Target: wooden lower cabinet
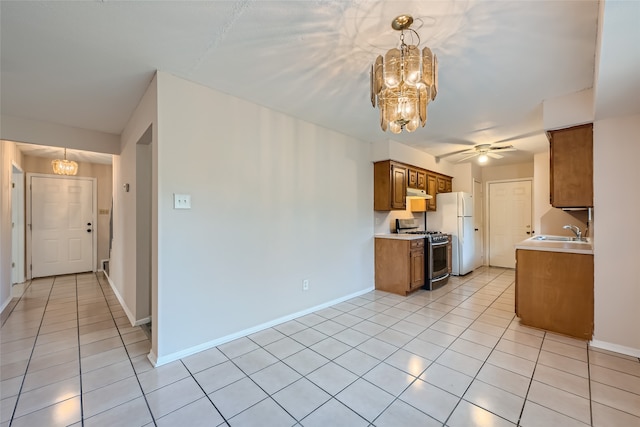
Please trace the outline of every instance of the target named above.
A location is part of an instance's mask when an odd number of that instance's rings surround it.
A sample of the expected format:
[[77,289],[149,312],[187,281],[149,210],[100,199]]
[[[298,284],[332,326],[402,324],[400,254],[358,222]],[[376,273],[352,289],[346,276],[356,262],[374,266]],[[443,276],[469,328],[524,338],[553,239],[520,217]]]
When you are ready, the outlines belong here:
[[424,253],[424,239],[405,240],[397,239],[375,238],[375,288],[381,290],[398,294],[404,296],[424,285],[424,268],[425,264]]
[[583,254],[517,249],[516,257],[515,311],[522,324],[586,340],[592,339],[594,325],[594,282],[593,255]]

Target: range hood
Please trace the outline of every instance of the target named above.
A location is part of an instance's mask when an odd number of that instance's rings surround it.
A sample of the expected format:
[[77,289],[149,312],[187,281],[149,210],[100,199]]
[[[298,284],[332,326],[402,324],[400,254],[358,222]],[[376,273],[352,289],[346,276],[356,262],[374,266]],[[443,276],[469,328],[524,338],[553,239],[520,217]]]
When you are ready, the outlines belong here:
[[434,198],[430,195],[424,190],[412,188],[407,188],[406,192],[406,196],[407,198],[420,199],[431,199]]

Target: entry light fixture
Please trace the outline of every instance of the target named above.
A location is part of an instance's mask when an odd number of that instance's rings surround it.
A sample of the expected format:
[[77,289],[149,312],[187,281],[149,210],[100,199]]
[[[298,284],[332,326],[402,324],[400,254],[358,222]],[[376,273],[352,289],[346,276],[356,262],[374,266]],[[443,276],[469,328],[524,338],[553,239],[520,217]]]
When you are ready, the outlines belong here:
[[[427,105],[436,98],[438,82],[438,64],[436,55],[428,47],[424,47],[421,53],[418,47],[420,40],[418,33],[410,27],[413,23],[413,17],[409,15],[400,15],[393,20],[391,25],[393,29],[400,32],[400,48],[392,48],[383,56],[379,54],[371,68],[371,101],[374,108],[378,105],[380,112],[380,123],[383,131],[389,130],[393,133],[400,133],[403,129],[409,132],[415,131],[419,125],[424,127],[427,119]],[[413,43],[413,38],[417,39],[417,43],[406,45],[405,40],[405,34],[409,34]]]
[[78,170],[78,164],[74,161],[67,160],[66,151],[66,147],[64,150],[64,160],[57,159],[52,161],[53,173],[61,175],[76,175]]

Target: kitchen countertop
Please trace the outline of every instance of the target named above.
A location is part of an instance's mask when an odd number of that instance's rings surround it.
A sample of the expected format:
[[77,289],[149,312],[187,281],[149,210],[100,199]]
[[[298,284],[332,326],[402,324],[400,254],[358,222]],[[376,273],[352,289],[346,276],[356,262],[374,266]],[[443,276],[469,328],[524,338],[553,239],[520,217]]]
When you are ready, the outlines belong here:
[[515,249],[532,250],[554,252],[560,252],[582,254],[588,254],[593,255],[593,243],[591,240],[587,242],[583,243],[564,241],[538,240],[533,240],[530,238],[517,243]]
[[424,239],[425,237],[424,235],[418,234],[404,234],[389,233],[385,234],[375,234],[374,237],[377,238],[393,239],[398,240],[413,240]]

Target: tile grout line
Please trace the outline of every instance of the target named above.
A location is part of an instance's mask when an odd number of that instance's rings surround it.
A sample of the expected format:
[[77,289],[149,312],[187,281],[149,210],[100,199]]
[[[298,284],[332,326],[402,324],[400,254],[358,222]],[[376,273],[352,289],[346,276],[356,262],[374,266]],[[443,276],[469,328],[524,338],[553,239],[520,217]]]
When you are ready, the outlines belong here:
[[80,339],[79,308],[79,301],[78,282],[77,275],[74,275],[75,282],[76,310],[76,323],[77,331],[78,353],[78,360],[79,382],[80,402],[80,406],[81,426],[84,427],[84,416],[83,399],[82,376],[82,360]]
[[592,426],[594,421],[593,418],[593,403],[592,398],[591,373],[590,352],[588,342],[587,345],[586,351],[587,355],[587,369],[588,379],[589,401],[589,409],[590,419],[590,423]]
[[[97,271],[94,274],[98,283],[98,285],[102,294],[110,314],[116,328],[126,354],[135,376],[142,395],[152,420],[154,426],[157,426],[156,420],[154,415],[151,409],[145,392],[141,385],[138,375],[126,345],[124,342],[120,329],[115,320],[111,306],[108,301],[105,294],[102,282],[101,282]],[[130,402],[135,399],[132,399],[128,401],[114,407],[115,408],[122,405]],[[102,412],[104,412],[114,408],[110,408]]]
[[26,378],[27,374],[35,348],[39,338],[46,311],[46,307],[48,306],[56,279],[55,276],[51,284],[47,298],[47,301],[44,306],[42,310],[42,315],[38,329],[27,364],[17,396],[16,400],[9,423],[9,427],[13,424],[13,423],[22,392]]
[[[191,377],[201,390],[212,405],[222,418],[225,424],[229,426],[228,420],[226,418],[211,399],[202,386],[197,380],[192,372],[191,372],[182,359],[179,360],[185,368]],[[195,402],[190,402],[185,405],[170,412],[163,416],[167,416],[172,413],[181,409],[190,404],[194,403]],[[229,360],[231,359],[226,358]]]
[[[542,350],[547,333],[546,330],[543,334],[542,339],[538,353],[535,363],[533,371],[531,375],[527,389],[524,398],[523,406],[520,412],[518,420],[516,424],[519,426],[524,412],[524,408],[528,400],[528,396],[532,385],[534,380],[535,375]],[[553,410],[554,412],[558,412],[554,410],[549,408],[547,409]],[[534,403],[536,402],[531,402]]]

